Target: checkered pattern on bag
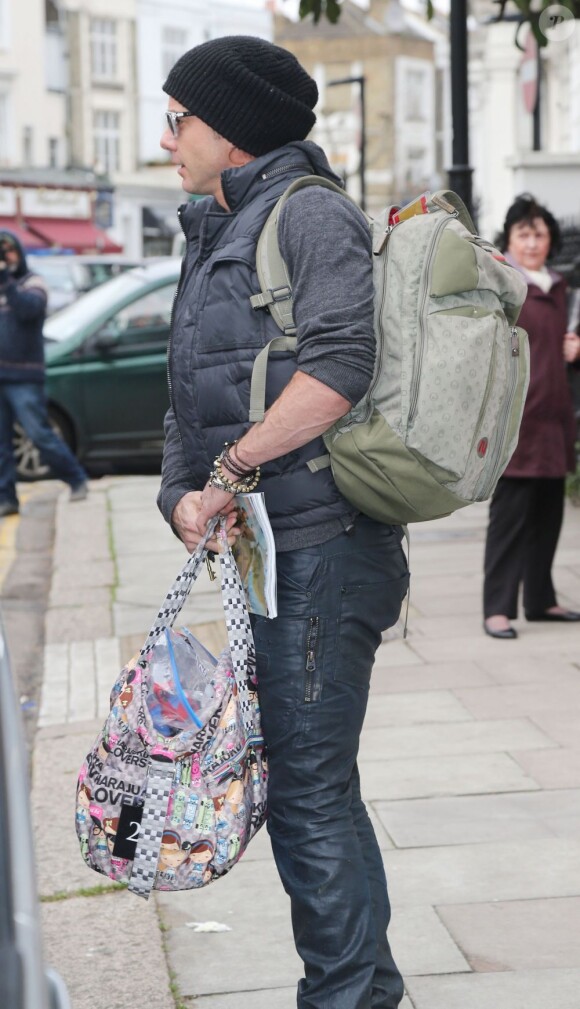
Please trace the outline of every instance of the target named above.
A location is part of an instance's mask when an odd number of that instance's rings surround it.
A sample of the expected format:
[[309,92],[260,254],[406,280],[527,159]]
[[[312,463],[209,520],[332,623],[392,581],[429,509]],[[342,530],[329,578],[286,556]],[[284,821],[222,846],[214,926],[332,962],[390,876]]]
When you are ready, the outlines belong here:
[[225,613],[227,633],[234,675],[237,683],[239,708],[247,735],[251,736],[254,730],[254,706],[251,700],[248,683],[255,681],[255,653],[252,630],[247,608],[243,585],[232,552],[228,551],[219,555],[221,574],[222,599]]
[[128,890],[148,900],[155,880],[162,839],[165,827],[172,783],[175,771],[173,764],[162,765],[153,758],[149,766],[143,812]]
[[207,541],[212,537],[219,518],[215,518],[209,524],[205,535],[189,558],[169,590],[140,652],[140,660],[142,660],[154,645],[165,630],[173,626],[187,599],[193,583],[196,579],[203,564],[205,557]]

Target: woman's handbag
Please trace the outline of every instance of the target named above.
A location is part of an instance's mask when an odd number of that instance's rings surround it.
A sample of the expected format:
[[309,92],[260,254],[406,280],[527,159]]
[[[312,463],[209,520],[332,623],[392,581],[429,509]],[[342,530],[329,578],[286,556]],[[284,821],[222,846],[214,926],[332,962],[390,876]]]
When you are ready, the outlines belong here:
[[148,899],[151,889],[180,890],[200,887],[230,871],[266,818],[267,768],[256,693],[254,644],[242,584],[222,526],[220,532],[225,550],[220,554],[221,584],[229,645],[217,660],[186,630],[175,632],[170,629],[184,603],[204,561],[206,537],[187,562],[171,588],[138,657],[123,669],[111,692],[111,711],[80,771],[77,788],[76,829],[84,859],[90,867],[116,881],[127,882],[131,891]]

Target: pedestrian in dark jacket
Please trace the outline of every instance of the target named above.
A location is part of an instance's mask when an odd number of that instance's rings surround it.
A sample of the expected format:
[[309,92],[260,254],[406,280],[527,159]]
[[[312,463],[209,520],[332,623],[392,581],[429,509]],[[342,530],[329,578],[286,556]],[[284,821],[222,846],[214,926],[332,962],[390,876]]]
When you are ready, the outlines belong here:
[[375,352],[370,230],[361,211],[338,195],[315,185],[290,198],[280,215],[279,236],[293,291],[298,353],[277,351],[268,366],[265,421],[250,425],[250,377],[257,354],[280,333],[267,311],[253,309],[249,298],[260,290],[256,272],[256,244],[273,205],[296,177],[315,174],[335,178],[321,149],[304,139],[315,122],[316,84],[290,53],[258,38],[232,37],[213,40],[191,50],[176,63],[163,87],[170,98],[162,147],[170,153],[186,192],[207,196],[180,209],[187,247],[174,315],[169,361],[171,407],[168,414],[159,508],[191,552],[215,515],[227,513],[230,541],[239,533],[233,508],[236,490],[259,479],[276,538],[278,618],[253,617],[259,698],[269,763],[268,826],[278,871],[290,897],[295,941],[305,972],[298,988],[298,1009],[397,1008],[404,988],[386,938],[390,909],[381,854],[360,793],[357,755],[374,657],[383,630],[396,622],[409,580],[398,527],[379,524],[360,515],[339,493],[329,468],[312,472],[307,463],[326,452],[321,435],[365,394],[372,380]]
[[551,575],[551,569],[563,519],[565,475],[575,470],[575,422],[565,362],[571,362],[579,356],[580,340],[576,334],[567,332],[567,308],[566,285],[563,277],[546,266],[546,261],[559,242],[558,225],[551,213],[526,194],[517,199],[506,215],[502,247],[512,265],[522,272],[528,283],[528,295],[517,323],[528,332],[530,351],[530,383],[516,450],[497,487],[491,503],[485,555],[484,604],[484,628],[491,637],[513,640],[518,634],[509,621],[517,617],[519,586],[523,583],[523,606],[528,621],[578,621],[580,614],[558,605]]
[[87,475],[65,443],[55,434],[48,421],[44,383],[43,325],[46,313],[47,292],[43,279],[29,271],[21,245],[11,232],[0,231],[0,517],[17,513],[19,508],[16,489],[16,465],[13,448],[14,423],[18,422],[40,453],[42,461],[51,468],[54,475],[71,486],[71,500],[83,500],[87,494]]

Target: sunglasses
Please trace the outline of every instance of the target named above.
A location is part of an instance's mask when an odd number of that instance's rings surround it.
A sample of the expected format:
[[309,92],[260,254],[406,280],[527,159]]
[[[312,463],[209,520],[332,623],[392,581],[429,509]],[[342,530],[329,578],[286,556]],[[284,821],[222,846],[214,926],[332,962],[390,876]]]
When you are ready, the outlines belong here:
[[166,111],[165,116],[166,116],[167,124],[173,136],[177,138],[179,131],[179,122],[185,118],[195,116],[195,113],[188,111]]

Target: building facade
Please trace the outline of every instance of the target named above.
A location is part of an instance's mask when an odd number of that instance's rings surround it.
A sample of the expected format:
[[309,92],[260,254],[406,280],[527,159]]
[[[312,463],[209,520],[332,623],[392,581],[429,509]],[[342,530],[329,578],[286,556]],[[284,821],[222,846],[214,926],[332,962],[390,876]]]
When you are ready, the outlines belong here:
[[[570,36],[560,41],[551,40],[540,52],[539,64],[540,116],[540,149],[534,150],[533,116],[524,99],[538,76],[537,60],[515,46],[515,23],[479,23],[470,34],[470,82],[471,162],[474,168],[474,189],[479,209],[480,233],[491,236],[499,230],[507,209],[517,194],[526,191],[547,205],[558,219],[576,220],[580,228],[580,21],[575,21]],[[524,45],[529,29],[523,28],[519,39]]]
[[272,37],[271,12],[246,5],[242,0],[166,0],[161,4],[146,0],[28,0],[24,3],[0,0],[0,225],[16,227],[29,248],[67,249],[78,252],[123,250],[132,257],[170,253],[177,229],[177,208],[184,198],[179,179],[159,145],[167,99],[161,87],[170,66],[188,48],[218,35],[242,33]]
[[403,203],[423,190],[439,187],[444,182],[443,171],[448,145],[448,125],[443,113],[443,98],[447,88],[446,36],[439,23],[428,24],[422,15],[404,7],[396,0],[371,0],[367,9],[345,0],[338,24],[304,22],[295,23],[278,13],[275,19],[275,41],[294,52],[316,79],[319,87],[318,121],[313,136],[326,150],[332,165],[345,179],[348,191],[357,199],[361,197],[361,91],[359,83],[338,83],[353,78],[365,77],[365,147],[367,207],[371,213],[390,203]]

